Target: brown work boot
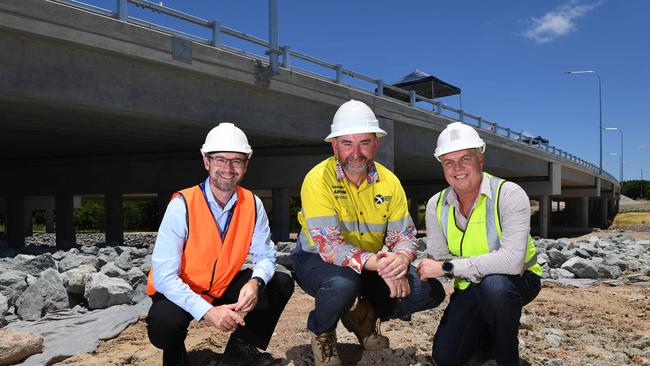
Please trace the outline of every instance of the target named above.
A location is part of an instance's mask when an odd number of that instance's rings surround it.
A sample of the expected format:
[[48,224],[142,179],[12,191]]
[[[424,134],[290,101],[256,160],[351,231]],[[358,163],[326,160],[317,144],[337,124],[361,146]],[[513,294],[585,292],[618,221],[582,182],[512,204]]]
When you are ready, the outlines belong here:
[[311,343],[315,366],[341,366],[342,364],[337,352],[336,347],[337,340],[336,335],[336,331],[335,329],[329,332],[325,332],[318,335],[312,334]]
[[348,331],[354,332],[363,348],[370,351],[384,349],[389,347],[389,339],[385,336],[381,335],[378,328],[378,320],[374,310],[369,302],[363,298],[358,300],[355,306],[349,311],[345,313],[341,319],[342,323]]

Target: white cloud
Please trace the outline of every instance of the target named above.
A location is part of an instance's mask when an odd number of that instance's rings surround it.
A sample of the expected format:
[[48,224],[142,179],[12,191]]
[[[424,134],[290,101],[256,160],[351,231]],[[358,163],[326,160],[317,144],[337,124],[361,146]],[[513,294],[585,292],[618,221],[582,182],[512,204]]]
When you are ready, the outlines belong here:
[[552,41],[559,37],[564,36],[576,30],[576,25],[575,20],[586,15],[592,10],[600,4],[600,1],[592,4],[581,4],[575,0],[570,2],[546,14],[539,18],[531,17],[531,26],[522,33],[524,37],[528,38],[538,43],[547,43]]
[[647,148],[649,146],[646,144],[640,144],[636,146],[636,149],[641,150],[643,150]]

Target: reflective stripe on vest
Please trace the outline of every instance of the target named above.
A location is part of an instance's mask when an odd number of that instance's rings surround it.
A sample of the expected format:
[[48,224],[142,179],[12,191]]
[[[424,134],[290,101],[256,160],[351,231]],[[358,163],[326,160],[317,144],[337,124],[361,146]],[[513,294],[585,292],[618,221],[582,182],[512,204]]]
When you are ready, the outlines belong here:
[[[449,187],[441,192],[437,204],[437,215],[438,223],[447,242],[450,253],[458,257],[472,257],[496,251],[500,248],[500,239],[502,235],[498,205],[501,187],[506,181],[484,173],[488,180],[493,199],[489,198],[485,195],[480,195],[478,201],[470,215],[464,231],[457,226],[454,213],[455,207],[447,203],[447,197],[453,188]],[[525,259],[525,268],[539,276],[542,274],[542,269],[537,262],[536,248],[532,238],[529,234]],[[461,289],[467,288],[471,282],[456,278],[455,287]]]
[[[243,265],[250,248],[256,219],[256,205],[254,196],[252,192],[237,186],[237,201],[225,240],[222,240],[219,229],[205,198],[199,186],[195,186],[176,193],[172,199],[179,195],[183,198],[186,208],[186,217],[188,225],[187,239],[183,249],[179,277],[195,292],[211,303],[215,298],[219,298]],[[149,295],[155,294],[156,290],[153,283],[153,266],[149,274],[147,289]]]

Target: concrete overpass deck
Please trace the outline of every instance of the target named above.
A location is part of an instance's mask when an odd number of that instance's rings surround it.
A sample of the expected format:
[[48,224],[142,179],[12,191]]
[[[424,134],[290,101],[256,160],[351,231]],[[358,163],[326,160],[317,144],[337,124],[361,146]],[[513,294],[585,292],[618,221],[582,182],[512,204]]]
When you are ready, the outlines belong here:
[[[414,208],[445,186],[442,170],[432,155],[437,136],[452,119],[370,91],[291,68],[280,68],[276,75],[258,58],[191,41],[191,59],[178,59],[173,51],[177,36],[57,2],[40,0],[0,3],[0,154],[0,196],[5,197],[8,241],[14,246],[24,243],[24,215],[31,210],[24,197],[45,196],[56,204],[57,239],[61,246],[74,242],[73,196],[103,193],[107,200],[107,241],[121,241],[121,204],[125,193],[158,193],[164,201],[173,190],[194,184],[204,177],[198,151],[207,132],[220,121],[232,121],[246,131],[255,152],[244,185],[253,189],[272,191],[274,237],[281,240],[288,238],[288,202],[309,169],[332,152],[324,140],[336,108],[347,99],[362,100],[373,108],[388,136],[384,138],[377,160],[392,168],[401,179]],[[620,187],[615,178],[574,157],[533,146],[484,129],[479,132],[488,145],[485,170],[518,183],[540,203],[539,232],[544,237],[550,224],[550,201],[566,200],[578,226],[603,225],[616,209]]]

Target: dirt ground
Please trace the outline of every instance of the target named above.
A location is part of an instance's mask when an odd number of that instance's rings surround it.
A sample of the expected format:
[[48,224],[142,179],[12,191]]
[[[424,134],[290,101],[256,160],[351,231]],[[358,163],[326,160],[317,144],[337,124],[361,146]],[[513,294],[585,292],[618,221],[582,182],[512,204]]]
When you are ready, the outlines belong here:
[[[614,287],[603,285],[582,289],[566,287],[546,282],[537,299],[526,307],[520,332],[521,358],[532,365],[587,365],[650,364],[650,288],[639,285],[629,285]],[[339,325],[339,351],[345,365],[367,365],[378,364],[391,365],[426,364],[425,357],[430,354],[432,338],[446,303],[435,309],[415,314],[409,322],[397,320],[382,323],[381,331],[391,339],[391,351],[363,352],[354,336]],[[162,353],[148,343],[144,319],[139,320],[121,333],[118,337],[101,343],[96,352],[73,357],[63,361],[59,365],[130,365],[147,366],[160,365]],[[309,346],[310,334],[306,328],[306,318],[313,305],[313,299],[297,288],[282,316],[268,350],[284,365],[313,365]],[[193,322],[186,343],[189,353],[191,365],[217,365],[228,335]],[[549,334],[558,335],[561,343],[553,345],[547,338]],[[451,283],[444,285],[451,292]]]

